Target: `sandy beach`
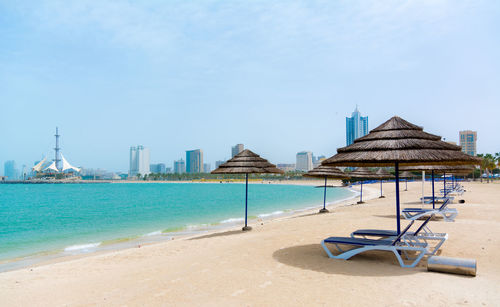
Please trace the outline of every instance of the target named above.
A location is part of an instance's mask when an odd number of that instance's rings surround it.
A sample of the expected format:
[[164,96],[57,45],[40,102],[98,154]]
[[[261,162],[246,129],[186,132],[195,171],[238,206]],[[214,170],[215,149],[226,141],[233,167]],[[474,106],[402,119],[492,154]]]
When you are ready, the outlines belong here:
[[[265,306],[276,305],[332,305],[353,306],[366,305],[401,306],[498,305],[500,278],[500,183],[463,183],[467,192],[460,198],[465,200],[464,204],[454,203],[451,207],[459,209],[459,214],[455,222],[432,221],[430,226],[434,232],[447,232],[450,236],[441,249],[441,256],[477,259],[477,277],[427,272],[425,259],[415,268],[400,268],[393,254],[384,252],[363,253],[348,261],[329,259],[320,245],[321,240],[329,236],[347,236],[354,230],[362,228],[395,229],[394,183],[384,184],[385,199],[378,199],[378,184],[364,187],[366,204],[354,205],[355,199],[337,205],[327,214],[315,214],[317,210],[253,224],[253,231],[244,233],[236,229],[226,230],[123,250],[90,255],[76,259],[64,259],[55,263],[0,273],[0,294],[2,306],[113,305],[127,306],[146,305],[202,305],[206,306],[235,305]],[[416,202],[421,193],[421,182],[408,183],[408,191],[401,185],[402,206],[421,206]],[[426,191],[429,196],[430,186],[427,182]]]

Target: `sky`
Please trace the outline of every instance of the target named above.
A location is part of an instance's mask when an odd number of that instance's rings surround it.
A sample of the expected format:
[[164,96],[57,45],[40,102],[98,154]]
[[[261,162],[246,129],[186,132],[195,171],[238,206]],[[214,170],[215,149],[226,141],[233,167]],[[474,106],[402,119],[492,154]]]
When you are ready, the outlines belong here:
[[358,106],[363,116],[369,116],[369,128],[373,129],[391,117],[397,115],[449,141],[458,141],[459,130],[475,130],[478,134],[477,152],[499,152],[500,80],[500,1],[456,1],[434,0],[410,1],[237,1],[90,1],[82,0],[0,1],[0,172],[6,159],[30,166],[43,156],[53,156],[55,126],[60,128],[62,153],[75,166],[128,172],[130,145],[143,145],[151,150],[151,163],[166,163],[168,168],[176,159],[185,158],[185,150],[202,148],[205,161],[214,165],[216,160],[230,159],[231,146],[239,143],[275,163],[294,163],[296,153],[305,150],[328,157],[335,154],[337,148],[345,146],[345,118]]

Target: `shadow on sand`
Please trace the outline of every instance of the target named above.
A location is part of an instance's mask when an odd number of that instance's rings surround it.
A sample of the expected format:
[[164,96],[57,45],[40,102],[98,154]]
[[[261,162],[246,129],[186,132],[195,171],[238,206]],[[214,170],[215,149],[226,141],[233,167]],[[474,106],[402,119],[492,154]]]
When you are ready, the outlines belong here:
[[278,250],[273,253],[273,258],[279,262],[284,264],[302,269],[331,274],[337,274],[355,276],[401,276],[414,274],[424,271],[426,262],[425,257],[416,268],[401,268],[393,253],[385,252],[375,252],[377,251],[366,252],[355,256],[349,260],[332,259],[328,257],[320,244],[310,244],[308,245],[302,245],[285,248]]
[[[392,219],[396,219],[396,215],[373,215],[374,217],[378,217]],[[433,221],[438,221],[443,219],[442,216],[436,216],[436,215],[430,220]],[[424,216],[418,219],[419,220],[424,220],[428,218],[428,216]],[[402,214],[400,217],[401,220],[406,220]]]
[[236,235],[240,234],[240,235],[245,233],[244,231],[240,230],[234,230],[230,231],[222,232],[218,233],[214,233],[206,235],[196,237],[188,239],[189,240],[198,240],[203,239],[216,237],[220,237]]

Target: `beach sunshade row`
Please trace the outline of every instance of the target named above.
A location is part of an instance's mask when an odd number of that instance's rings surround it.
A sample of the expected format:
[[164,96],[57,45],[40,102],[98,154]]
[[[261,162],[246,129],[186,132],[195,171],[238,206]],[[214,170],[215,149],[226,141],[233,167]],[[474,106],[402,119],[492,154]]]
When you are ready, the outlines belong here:
[[384,168],[379,168],[375,174],[378,176],[378,179],[388,179],[395,178],[394,175],[393,175]]
[[421,166],[405,166],[400,168],[400,170],[405,171],[424,171],[429,172],[434,171],[434,173],[443,174],[443,173],[450,174],[455,174],[466,175],[471,173],[474,171],[475,167],[471,165],[451,165],[453,166],[447,165],[423,165]]
[[377,174],[366,167],[358,167],[353,171],[345,173],[351,177],[351,178],[370,179],[378,179],[380,178]]
[[319,166],[310,171],[303,175],[305,177],[319,177],[324,178],[324,177],[332,179],[350,179],[350,176],[345,173],[339,169],[338,168],[321,165],[319,165]]
[[251,151],[247,149],[241,152],[233,157],[233,158],[222,164],[215,170],[210,173],[215,174],[238,174],[267,173],[275,173],[280,174],[285,173],[279,169],[273,164]]
[[322,162],[323,165],[338,166],[393,166],[396,162],[401,166],[445,164],[443,165],[463,165],[476,164],[480,163],[480,159],[468,155],[462,152],[459,146],[451,144],[441,141],[441,137],[424,132],[422,127],[413,124],[399,117],[395,116],[390,119],[373,130],[367,135],[357,139],[351,145],[338,149],[336,155]]
[[408,171],[406,171],[402,172],[399,176],[401,178],[413,178],[417,177],[416,175]]

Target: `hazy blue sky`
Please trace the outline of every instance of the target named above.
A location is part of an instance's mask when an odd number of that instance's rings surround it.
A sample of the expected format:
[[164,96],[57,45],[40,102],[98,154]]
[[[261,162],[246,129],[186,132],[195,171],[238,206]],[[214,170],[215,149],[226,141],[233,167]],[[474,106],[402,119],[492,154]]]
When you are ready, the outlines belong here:
[[458,130],[478,130],[478,152],[500,151],[499,121],[500,115],[500,1],[251,1],[16,1],[0,0],[0,169],[6,160],[14,159],[19,164],[31,164],[43,155],[52,155],[55,125],[60,129],[63,152],[70,162],[79,166],[128,171],[129,146],[141,144],[151,149],[151,162],[164,162],[170,165],[174,159],[185,158],[185,149],[202,148],[209,163],[230,157],[230,146],[241,143],[275,163],[294,162],[296,151],[307,150],[330,156],[336,153],[336,148],[345,146],[345,118],[358,105],[363,115],[368,115],[370,130],[395,114],[451,141],[458,141]]

